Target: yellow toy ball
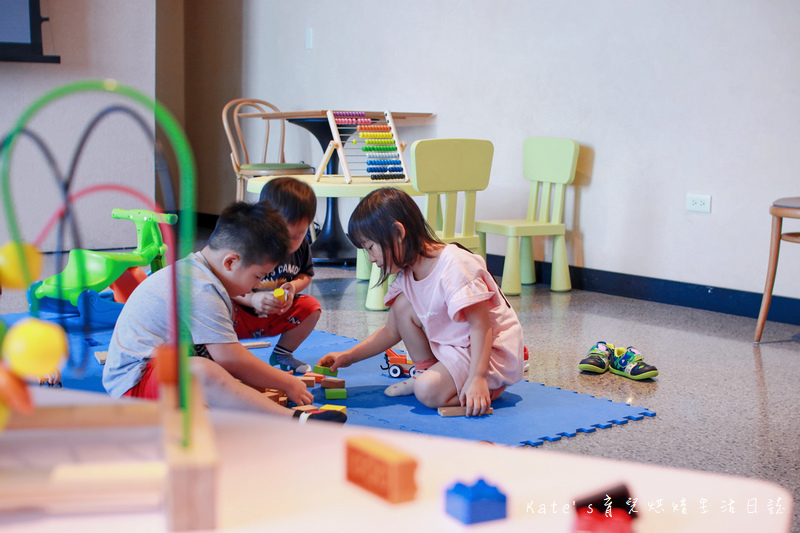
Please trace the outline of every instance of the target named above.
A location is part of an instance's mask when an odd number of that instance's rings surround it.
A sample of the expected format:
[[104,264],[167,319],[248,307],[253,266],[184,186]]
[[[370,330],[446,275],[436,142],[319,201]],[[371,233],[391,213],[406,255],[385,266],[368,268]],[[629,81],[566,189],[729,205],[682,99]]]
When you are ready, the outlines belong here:
[[[0,247],[0,285],[13,289],[26,289],[27,285],[23,270],[22,260],[17,243],[10,242]],[[41,272],[43,260],[39,251],[32,244],[26,243],[20,244],[27,264],[27,268],[30,275],[30,282],[37,280]]]
[[29,318],[17,323],[8,330],[2,345],[2,355],[12,371],[21,376],[34,376],[40,378],[48,376],[57,369],[62,359],[67,354],[67,339],[64,330],[57,324],[34,318]]

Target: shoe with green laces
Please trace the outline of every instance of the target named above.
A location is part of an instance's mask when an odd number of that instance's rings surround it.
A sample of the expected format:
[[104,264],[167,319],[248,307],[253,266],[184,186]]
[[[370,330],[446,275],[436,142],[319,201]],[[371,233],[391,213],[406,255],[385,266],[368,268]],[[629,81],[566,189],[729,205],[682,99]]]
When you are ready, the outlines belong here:
[[600,341],[591,348],[586,358],[580,361],[579,365],[579,369],[583,371],[601,374],[606,372],[609,368],[609,359],[613,354],[615,350],[614,344],[604,342]]
[[626,349],[620,348],[616,348],[609,358],[609,366],[612,373],[635,380],[642,380],[654,377],[658,375],[658,371],[656,367],[645,363],[641,354],[638,350],[632,347]]

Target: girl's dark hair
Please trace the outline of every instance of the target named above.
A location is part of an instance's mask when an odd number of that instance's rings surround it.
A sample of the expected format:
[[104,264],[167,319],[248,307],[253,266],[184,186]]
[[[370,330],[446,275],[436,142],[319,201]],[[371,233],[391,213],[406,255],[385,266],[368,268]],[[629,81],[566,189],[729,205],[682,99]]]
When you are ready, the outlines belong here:
[[[407,193],[392,187],[385,187],[373,191],[361,200],[350,217],[348,228],[348,237],[357,248],[363,248],[364,241],[368,240],[377,244],[381,250],[384,262],[378,284],[382,283],[389,277],[392,264],[404,268],[414,263],[419,256],[431,257],[431,245],[441,242],[426,221],[417,205]],[[395,222],[399,222],[405,229],[405,236],[402,242],[398,242],[399,234]]]
[[286,219],[287,223],[292,224],[299,222],[312,223],[316,215],[317,200],[314,191],[309,185],[291,177],[280,177],[270,180],[262,189],[260,195],[260,201],[268,201]]
[[208,246],[213,250],[231,250],[237,253],[245,267],[255,264],[277,263],[283,261],[288,254],[290,244],[290,240],[285,220],[278,211],[265,202],[254,203],[237,202],[227,206],[219,217],[215,228],[208,241]]

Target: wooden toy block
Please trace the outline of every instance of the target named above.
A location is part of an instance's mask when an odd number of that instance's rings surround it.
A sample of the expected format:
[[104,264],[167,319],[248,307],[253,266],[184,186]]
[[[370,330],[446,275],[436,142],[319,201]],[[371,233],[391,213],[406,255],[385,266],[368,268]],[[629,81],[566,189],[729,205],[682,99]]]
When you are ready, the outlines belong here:
[[338,411],[346,414],[346,406],[340,405],[327,404],[322,406],[318,409],[321,411],[331,410],[332,411]]
[[315,379],[316,383],[320,383],[324,378],[325,376],[322,374],[311,372],[307,372],[309,373],[304,374],[304,377],[312,377]]
[[[438,407],[438,414],[443,417],[449,417],[466,416],[466,406],[446,406],[444,407]],[[489,407],[487,414],[493,414],[493,408]]]
[[106,361],[108,352],[106,351],[97,351],[93,354],[100,365],[104,365]]
[[306,386],[307,387],[314,387],[316,383],[315,377],[311,376],[307,376],[305,375],[299,378]]
[[264,341],[256,341],[254,342],[244,342],[242,343],[248,350],[270,347],[272,342]]
[[326,399],[330,400],[333,399],[346,399],[347,397],[346,388],[326,388],[325,393]]
[[284,406],[282,407],[287,407],[288,403],[288,397],[286,396],[279,396],[278,401],[279,405]]
[[325,367],[317,365],[316,364],[313,368],[313,372],[315,373],[324,375],[329,376],[337,376],[338,374],[338,370],[336,371],[332,371],[329,367]]
[[277,403],[279,401],[280,395],[278,392],[270,391],[272,390],[268,390],[263,393],[264,394],[271,400],[276,402]]
[[417,465],[417,461],[412,457],[371,437],[363,436],[348,438],[346,442],[346,458],[347,480],[393,503],[398,503],[413,500],[416,492],[416,486],[414,478]]
[[321,385],[323,388],[330,389],[345,388],[345,380],[337,378],[326,377],[321,381]]
[[316,406],[312,405],[305,405],[301,406],[295,406],[291,408],[294,410],[300,411],[302,412],[306,412],[319,410],[320,409]]

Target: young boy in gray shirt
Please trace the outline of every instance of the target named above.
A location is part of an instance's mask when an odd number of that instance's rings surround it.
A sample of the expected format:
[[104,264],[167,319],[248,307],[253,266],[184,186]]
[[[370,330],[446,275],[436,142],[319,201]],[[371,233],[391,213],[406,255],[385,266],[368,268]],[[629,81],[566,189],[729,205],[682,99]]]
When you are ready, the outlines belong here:
[[203,249],[151,275],[136,288],[123,308],[113,333],[103,374],[103,385],[113,397],[127,396],[154,399],[158,397],[158,381],[154,372],[153,350],[169,341],[169,318],[173,313],[172,269],[178,264],[178,284],[189,283],[192,296],[191,317],[183,317],[191,334],[196,356],[190,358],[191,372],[202,383],[208,406],[254,410],[279,415],[344,422],[346,415],[335,411],[323,411],[309,415],[280,406],[255,389],[273,388],[285,391],[289,399],[298,405],[312,404],[313,398],[302,381],[262,361],[240,344],[233,326],[231,297],[245,295],[259,286],[261,281],[288,253],[289,237],[285,222],[279,213],[266,203],[251,204],[239,202],[227,207],[220,216],[214,231]]

